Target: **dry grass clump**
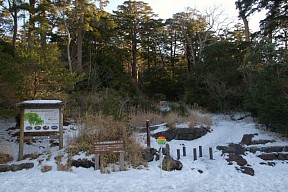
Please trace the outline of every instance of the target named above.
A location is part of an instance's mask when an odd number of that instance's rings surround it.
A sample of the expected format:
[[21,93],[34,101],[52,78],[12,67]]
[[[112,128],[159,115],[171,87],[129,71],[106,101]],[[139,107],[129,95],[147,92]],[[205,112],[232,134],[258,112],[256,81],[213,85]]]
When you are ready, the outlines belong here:
[[68,172],[71,171],[71,165],[69,164],[57,164],[57,171],[64,171]]
[[101,116],[86,115],[82,120],[82,124],[79,135],[71,142],[74,147],[70,148],[68,148],[74,151],[83,151],[89,153],[87,154],[92,154],[94,151],[94,142],[98,140],[98,141],[113,140],[122,140],[126,138],[126,132],[127,124],[124,122],[114,120],[113,117]]
[[146,120],[149,120],[150,124],[157,124],[163,122],[163,118],[162,118],[161,114],[154,112],[150,112],[140,111],[138,112],[131,112],[129,115],[129,124],[134,127],[145,127],[146,125]]
[[41,172],[44,173],[52,170],[52,166],[47,165],[43,165],[41,168]]
[[212,124],[212,119],[210,115],[206,113],[203,113],[199,111],[195,110],[194,110],[190,112],[191,116],[195,116],[194,117],[197,121],[197,123],[202,125],[211,126]]
[[196,124],[199,124],[209,126],[212,124],[212,120],[209,114],[201,112],[197,110],[191,110],[188,115],[179,115],[179,113],[175,111],[172,111],[162,115],[156,113],[152,113],[148,112],[149,113],[141,112],[135,113],[131,115],[130,116],[130,120],[129,124],[135,127],[145,127],[146,125],[146,120],[150,120],[150,124],[159,124],[164,122],[168,124],[166,125],[171,128],[175,128],[176,123],[189,123],[189,127],[191,128],[195,127]]
[[[124,121],[116,120],[113,117],[97,115],[98,116],[91,115],[87,115],[82,120],[83,125],[78,136],[71,142],[73,146],[68,148],[68,151],[71,157],[81,151],[86,152],[86,154],[94,154],[95,147],[94,142],[97,141],[122,140],[124,141],[124,145],[126,153],[125,160],[134,165],[138,165],[142,160],[140,143],[139,145],[128,133],[129,127],[128,123]],[[104,154],[100,156],[100,161],[102,165],[100,166],[105,166],[109,163],[116,163],[119,159],[119,154],[112,153],[110,154]]]
[[130,136],[127,141],[126,148],[127,152],[125,158],[128,162],[132,162],[132,164],[134,168],[139,166],[140,165],[147,165],[147,162],[144,162],[142,154],[143,150],[142,146],[140,145],[135,136]]
[[8,154],[4,154],[0,153],[0,164],[4,164],[9,162],[12,161],[13,161],[13,157]]

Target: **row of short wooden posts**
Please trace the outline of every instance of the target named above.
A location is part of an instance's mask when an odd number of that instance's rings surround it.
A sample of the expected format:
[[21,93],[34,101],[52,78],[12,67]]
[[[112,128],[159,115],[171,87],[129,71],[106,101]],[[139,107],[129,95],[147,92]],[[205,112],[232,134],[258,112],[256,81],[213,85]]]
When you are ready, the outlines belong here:
[[[149,120],[146,120],[146,124],[147,138],[147,148],[150,148],[151,147],[150,134],[150,129]],[[197,160],[197,148],[193,148],[193,157],[194,161]],[[213,154],[212,147],[209,147],[209,156],[212,161],[213,159]],[[202,150],[202,146],[199,146],[199,157],[202,157],[203,155]],[[180,149],[177,149],[177,160],[179,160],[181,155],[180,154]],[[183,150],[183,156],[186,156],[186,148],[183,144],[182,152]]]
[[[197,148],[193,148],[193,159],[194,161],[197,160]],[[213,159],[213,154],[212,147],[209,147],[209,157],[212,161]],[[199,146],[199,157],[203,157],[203,153],[202,148],[203,150],[202,146]],[[185,158],[186,154],[186,148],[183,144],[182,150],[182,154]],[[181,156],[181,152],[180,149],[177,149],[177,160],[179,160]]]

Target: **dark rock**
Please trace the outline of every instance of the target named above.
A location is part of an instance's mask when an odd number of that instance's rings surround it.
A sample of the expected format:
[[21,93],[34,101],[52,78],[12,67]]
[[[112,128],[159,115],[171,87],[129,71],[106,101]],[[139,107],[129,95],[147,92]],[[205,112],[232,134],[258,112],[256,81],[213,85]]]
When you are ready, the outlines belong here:
[[280,153],[279,152],[277,159],[280,160],[286,160],[286,154]]
[[53,147],[58,147],[59,145],[59,143],[51,143],[50,145],[51,149]]
[[11,155],[7,154],[1,154],[0,152],[0,164],[4,164],[9,162],[12,161],[13,161],[13,157]]
[[260,151],[260,148],[258,147],[248,147],[247,146],[246,151],[248,151],[252,153],[257,153],[255,152]]
[[11,171],[17,171],[22,170],[22,168],[21,164],[14,164],[10,166]]
[[[199,169],[196,170],[201,174],[204,172],[203,170]],[[191,168],[191,170],[195,170],[197,168]]]
[[174,160],[172,157],[166,156],[165,156],[162,163],[162,169],[166,171],[181,170],[183,168],[183,164],[179,161],[178,160]]
[[163,136],[165,137],[167,141],[171,141],[171,140],[175,139],[176,134],[176,130],[169,129],[169,130],[163,132],[159,132],[155,134],[152,135],[156,138],[158,138],[159,136]]
[[154,155],[156,155],[157,151],[156,149],[152,148],[146,148],[146,149],[142,151],[142,156],[144,160],[150,162],[154,160]]
[[241,144],[250,145],[252,144],[252,139],[254,135],[252,134],[244,134],[241,141]]
[[274,167],[276,164],[275,162],[267,162],[267,165]]
[[256,153],[256,151],[264,152],[266,153],[281,152],[288,152],[288,146],[280,146],[264,147],[258,147],[254,146],[252,147],[247,147],[246,150],[247,151],[254,153]]
[[20,164],[13,164],[10,166],[10,170],[13,171],[18,171],[24,169],[30,169],[34,167],[34,163],[24,163]]
[[234,143],[230,144],[227,146],[219,146],[215,147],[219,150],[222,150],[222,153],[230,153],[228,154],[232,153],[238,155],[243,155],[245,153],[245,149],[242,145],[238,144],[232,144]]
[[277,164],[275,162],[269,162],[266,164],[273,167]]
[[247,164],[247,162],[242,156],[234,154],[229,154],[228,158],[229,157],[230,158],[226,159],[229,163],[230,162],[234,161],[238,164],[236,165],[243,166]]
[[42,154],[33,153],[31,154],[25,154],[23,157],[23,159],[30,159],[31,160],[36,159]]
[[76,160],[71,160],[71,165],[76,167],[80,167],[87,168],[94,167],[95,165],[95,163],[87,159],[80,159]]
[[193,140],[201,137],[208,133],[209,129],[205,127],[201,127],[199,128],[188,128],[170,129],[168,130],[163,132],[159,132],[153,135],[156,138],[160,136],[162,136],[166,137],[166,140],[169,141],[174,140],[172,139],[181,140]]
[[276,154],[262,154],[257,156],[263,160],[273,160],[277,159],[277,158]]
[[244,166],[240,167],[241,169],[240,170],[242,173],[247,174],[253,176],[255,175],[254,169],[250,167],[242,167]]
[[0,165],[0,172],[6,172],[11,170],[10,166],[8,165]]
[[285,147],[283,146],[273,146],[269,147],[261,147],[260,151],[263,152],[268,153],[277,152],[281,152],[285,150]]
[[254,145],[263,144],[272,143],[276,141],[274,140],[256,140],[252,141],[253,146]]
[[203,170],[198,169],[197,171],[202,174],[203,172]]

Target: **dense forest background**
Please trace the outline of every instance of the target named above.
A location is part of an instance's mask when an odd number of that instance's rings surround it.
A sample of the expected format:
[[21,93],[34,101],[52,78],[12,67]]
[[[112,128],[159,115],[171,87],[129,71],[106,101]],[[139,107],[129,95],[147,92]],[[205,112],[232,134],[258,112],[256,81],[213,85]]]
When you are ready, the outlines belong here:
[[[250,112],[264,125],[282,133],[288,133],[288,51],[287,47],[288,17],[288,6],[286,0],[238,0],[234,2],[242,22],[231,25],[220,25],[223,21],[219,19],[221,14],[216,8],[203,13],[195,9],[190,8],[175,14],[168,20],[159,19],[148,4],[141,1],[126,1],[110,14],[103,9],[110,2],[106,0],[67,0],[0,0],[0,106],[2,115],[15,112],[15,104],[20,101],[34,99],[59,99],[67,102],[66,114],[72,116],[88,113],[99,113],[122,118],[125,111],[136,109],[149,110],[153,108],[153,103],[161,100],[174,101],[186,105],[202,107],[211,111],[245,110]],[[260,23],[260,31],[252,33],[249,28],[249,20],[255,13],[261,11],[267,13]]]

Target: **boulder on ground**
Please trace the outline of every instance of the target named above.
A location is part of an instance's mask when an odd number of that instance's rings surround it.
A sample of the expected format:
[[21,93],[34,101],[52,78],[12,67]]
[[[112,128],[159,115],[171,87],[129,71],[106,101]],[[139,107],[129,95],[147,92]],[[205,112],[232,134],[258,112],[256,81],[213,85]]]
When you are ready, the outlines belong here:
[[252,134],[244,134],[241,141],[241,144],[250,145],[252,144],[252,138],[255,136]]
[[263,160],[276,160],[277,159],[277,155],[272,153],[273,154],[262,154],[257,156]]
[[241,171],[241,173],[247,174],[253,176],[255,175],[254,169],[250,167],[242,166],[242,168],[241,166],[239,170]]
[[87,168],[94,167],[95,165],[95,163],[90,160],[86,159],[78,159],[76,160],[71,160],[71,165],[76,167],[80,167]]
[[153,148],[147,148],[142,151],[142,156],[144,160],[150,162],[154,160],[154,158],[155,154],[156,156],[157,150]]
[[34,167],[34,163],[23,163],[19,164],[5,165],[0,165],[0,172],[14,171],[18,171],[24,169],[30,169]]
[[183,166],[183,165],[180,161],[176,160],[175,161],[172,157],[166,156],[165,156],[162,163],[162,169],[166,171],[181,170]]
[[217,146],[218,151],[219,150],[222,150],[223,155],[225,153],[230,153],[228,154],[232,153],[236,155],[244,155],[245,151],[245,149],[242,145],[238,144],[232,144],[234,143],[230,144],[227,146]]
[[229,154],[228,159],[225,159],[229,162],[230,162],[234,161],[238,164],[236,165],[243,166],[247,164],[247,161],[240,155],[233,154]]

